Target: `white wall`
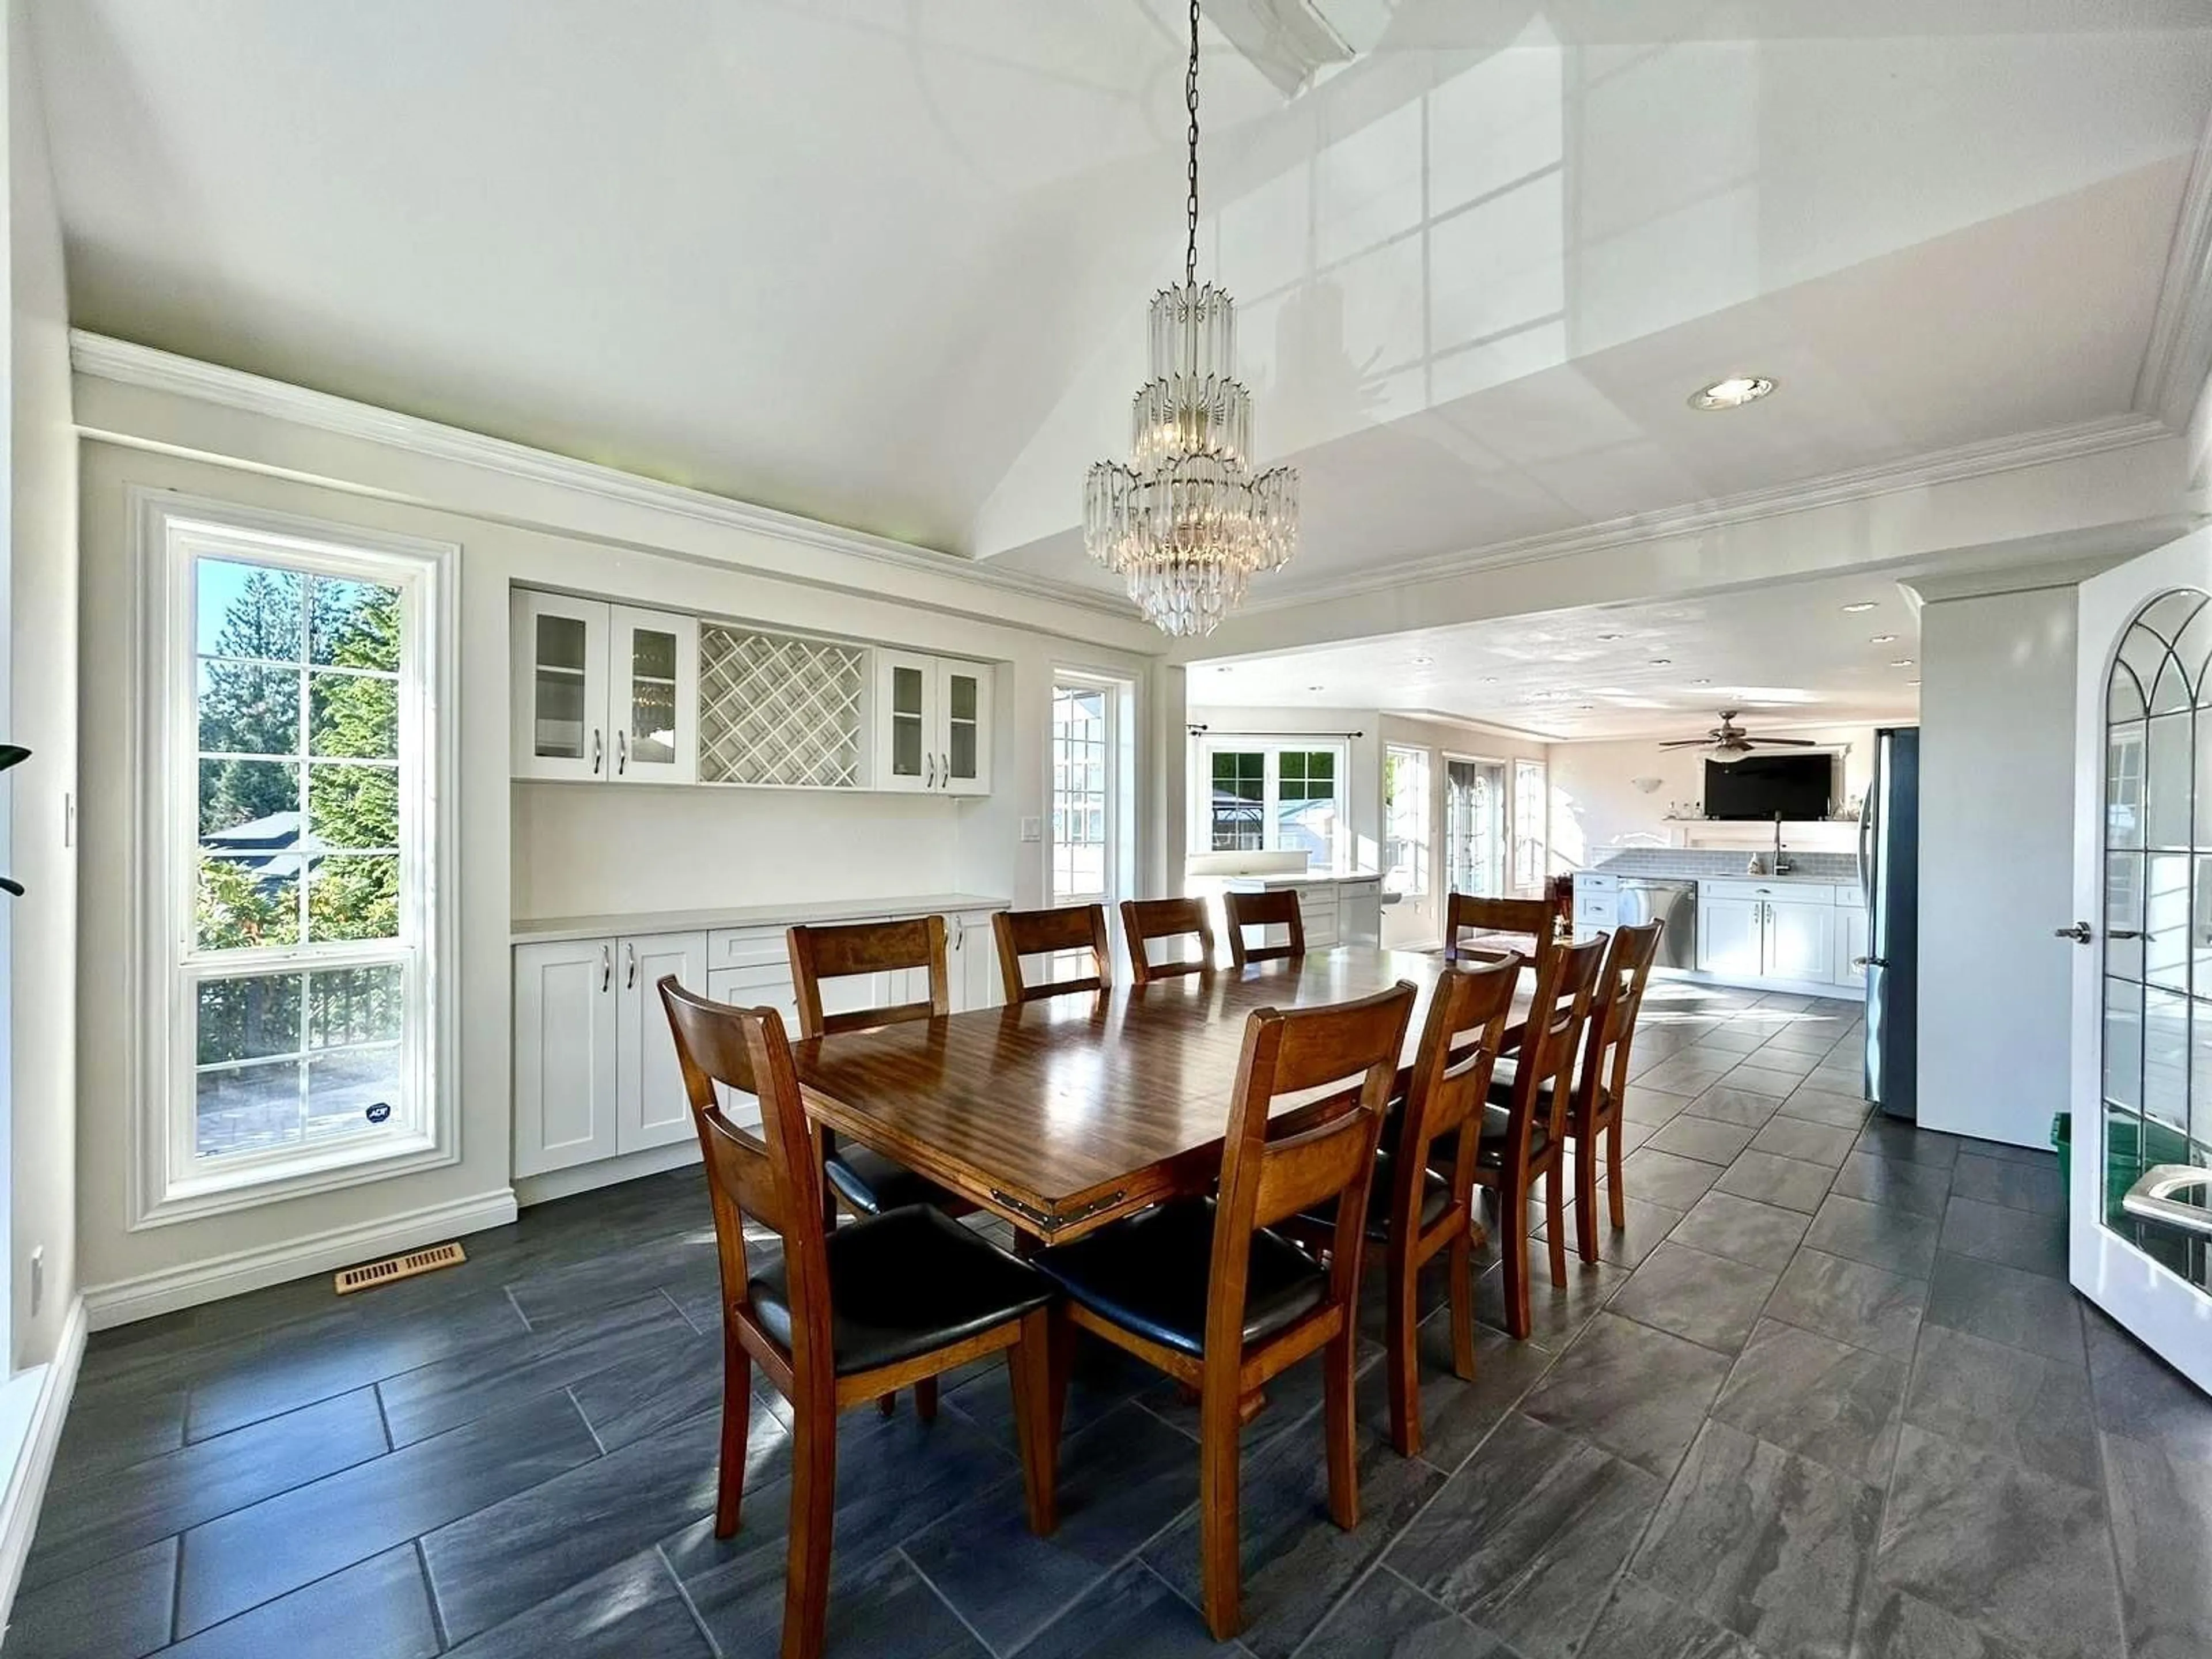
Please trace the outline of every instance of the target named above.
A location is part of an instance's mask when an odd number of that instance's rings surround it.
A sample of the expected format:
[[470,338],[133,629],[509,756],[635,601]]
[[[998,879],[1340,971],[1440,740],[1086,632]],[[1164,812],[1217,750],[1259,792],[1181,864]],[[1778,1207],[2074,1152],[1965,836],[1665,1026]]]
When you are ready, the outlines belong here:
[[[16,1368],[51,1359],[76,1285],[76,982],[66,967],[77,957],[76,853],[65,835],[65,818],[77,787],[77,579],[75,459],[61,237],[23,3],[15,0],[7,15],[9,273],[9,562],[12,565],[13,613],[7,619],[10,707],[0,728],[34,756],[9,775],[12,791],[5,869],[27,888],[23,900],[0,899],[12,912],[9,1070],[12,1091],[11,1356]],[[28,1261],[33,1249],[43,1250],[43,1297],[33,1309]]]
[[[1357,870],[1376,871],[1381,864],[1383,835],[1382,759],[1386,744],[1425,748],[1431,759],[1431,845],[1435,873],[1427,892],[1418,900],[1405,900],[1384,908],[1384,943],[1396,948],[1416,948],[1441,943],[1443,927],[1443,764],[1446,754],[1510,762],[1515,758],[1547,759],[1547,745],[1492,728],[1446,719],[1386,714],[1372,709],[1331,709],[1210,706],[1190,709],[1189,722],[1208,726],[1210,737],[1248,732],[1327,733],[1356,732],[1361,734],[1349,740],[1349,776],[1344,809],[1351,836],[1349,862]],[[1511,823],[1509,767],[1508,845],[1516,831]],[[1183,769],[1187,778],[1195,744],[1184,753]]]
[[[1554,870],[1571,871],[1589,867],[1619,848],[1676,846],[1682,826],[1664,817],[1673,802],[1693,814],[1701,810],[1705,753],[1699,750],[1662,750],[1656,738],[1613,741],[1562,743],[1552,747],[1552,854]],[[1862,797],[1872,774],[1873,727],[1849,726],[1789,731],[1826,749],[1844,749],[1844,804]],[[1647,793],[1634,787],[1636,778],[1659,778],[1661,786]]]
[[[206,1279],[209,1294],[301,1271],[297,1252],[327,1231],[408,1226],[415,1214],[511,1192],[509,930],[514,915],[967,887],[1034,904],[1043,896],[1045,848],[1018,840],[1020,817],[1042,815],[1049,678],[1054,661],[1077,658],[1151,683],[1148,629],[969,580],[722,525],[709,512],[649,507],[605,489],[576,488],[343,436],[315,425],[79,374],[76,407],[92,431],[82,457],[83,652],[88,660],[129,662],[130,488],[164,489],[459,545],[459,1032],[460,1160],[453,1166],[210,1218],[131,1231],[125,1203],[131,1010],[109,994],[131,947],[130,805],[135,773],[126,672],[86,676],[82,690],[83,785],[80,1177],[82,1277],[105,1304]],[[999,661],[994,796],[975,803],[510,783],[508,776],[508,593],[519,581]],[[199,453],[185,457],[137,447],[155,441]]]
[[2051,935],[2071,919],[2076,591],[2070,586],[1930,602],[1922,611],[1918,1121],[1925,1127],[2027,1146],[2045,1146],[2051,1116],[2068,1107],[2071,951]]

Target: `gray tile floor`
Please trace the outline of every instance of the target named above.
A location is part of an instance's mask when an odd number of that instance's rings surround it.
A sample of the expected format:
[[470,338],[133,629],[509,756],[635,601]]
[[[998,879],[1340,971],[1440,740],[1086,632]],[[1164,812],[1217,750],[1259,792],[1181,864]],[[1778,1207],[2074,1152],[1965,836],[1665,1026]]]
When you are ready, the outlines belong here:
[[[1243,1484],[1249,1629],[1218,1650],[1197,1616],[1195,1417],[1156,1376],[1086,1347],[1062,1448],[1062,1529],[1049,1541],[1026,1534],[1002,1367],[953,1378],[936,1425],[858,1413],[844,1422],[830,1652],[837,1656],[1462,1655],[1526,1659],[2201,1659],[2212,1647],[2212,1407],[2064,1285],[2061,1196],[2051,1158],[1870,1121],[1857,1091],[1857,1011],[1849,1004],[1656,987],[1629,1102],[1628,1226],[1560,1291],[1540,1285],[1534,1340],[1504,1337],[1496,1263],[1482,1279],[1479,1378],[1452,1378],[1442,1311],[1425,1324],[1426,1455],[1401,1461],[1382,1441],[1381,1370],[1371,1342],[1362,1380],[1364,1524],[1347,1535],[1326,1522],[1316,1378],[1294,1370],[1249,1431]],[[775,1652],[781,1607],[788,1419],[780,1401],[757,1401],[744,1528],[727,1544],[710,1536],[719,1349],[711,1234],[700,1178],[687,1171],[532,1210],[517,1225],[471,1239],[467,1267],[337,1303],[319,1277],[106,1334],[91,1345],[4,1657],[179,1656],[755,1656]]]

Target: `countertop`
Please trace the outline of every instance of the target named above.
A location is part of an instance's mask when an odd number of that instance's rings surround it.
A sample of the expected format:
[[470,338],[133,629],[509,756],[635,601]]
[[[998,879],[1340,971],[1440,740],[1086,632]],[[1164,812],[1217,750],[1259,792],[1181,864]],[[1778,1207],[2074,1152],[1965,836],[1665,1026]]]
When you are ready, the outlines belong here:
[[[1735,881],[1751,880],[1783,884],[1799,884],[1832,886],[1856,886],[1857,879],[1852,875],[1835,876],[1791,873],[1781,876],[1751,876],[1743,872],[1660,872],[1639,870],[1615,875],[1616,880],[1670,881]],[[1601,870],[1582,873],[1612,874]]]
[[1267,887],[1281,887],[1329,884],[1380,880],[1380,872],[1356,872],[1340,873],[1311,871],[1304,872],[1255,872],[1238,874],[1207,874],[1186,877],[1187,891],[1190,883],[1250,883]]
[[784,927],[797,923],[829,923],[878,916],[906,916],[1007,909],[1012,902],[1007,898],[960,893],[916,896],[789,902],[757,906],[514,920],[511,925],[511,944],[520,945],[738,928]]

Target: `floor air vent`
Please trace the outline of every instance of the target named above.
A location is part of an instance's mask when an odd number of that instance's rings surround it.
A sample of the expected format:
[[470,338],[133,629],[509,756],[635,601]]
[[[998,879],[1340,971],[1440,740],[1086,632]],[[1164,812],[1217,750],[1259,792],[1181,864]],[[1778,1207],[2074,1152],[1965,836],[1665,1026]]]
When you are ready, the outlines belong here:
[[467,1259],[459,1243],[448,1243],[341,1271],[334,1276],[334,1291],[341,1296],[462,1263]]

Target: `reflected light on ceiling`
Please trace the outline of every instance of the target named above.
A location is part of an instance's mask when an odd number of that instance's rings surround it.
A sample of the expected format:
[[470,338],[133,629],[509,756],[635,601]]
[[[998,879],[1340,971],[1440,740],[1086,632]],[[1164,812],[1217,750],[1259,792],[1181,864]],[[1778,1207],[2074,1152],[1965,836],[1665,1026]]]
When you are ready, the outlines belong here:
[[1776,389],[1776,382],[1769,377],[1755,375],[1734,375],[1721,379],[1692,393],[1687,403],[1695,410],[1714,411],[1736,409],[1765,398]]

